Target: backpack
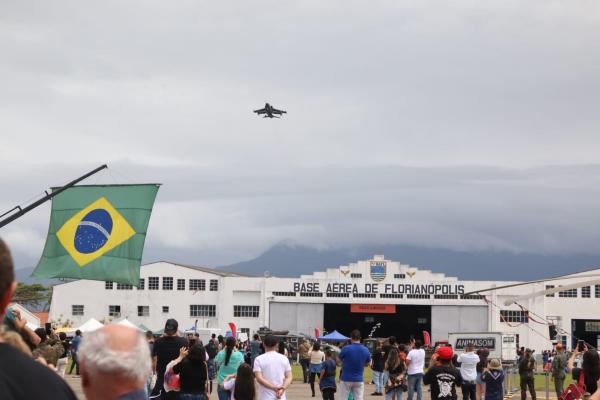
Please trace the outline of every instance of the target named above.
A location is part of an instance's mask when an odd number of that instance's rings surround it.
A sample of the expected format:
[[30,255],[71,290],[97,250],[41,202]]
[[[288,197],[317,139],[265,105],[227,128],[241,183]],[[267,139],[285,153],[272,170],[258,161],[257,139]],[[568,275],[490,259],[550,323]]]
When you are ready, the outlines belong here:
[[211,359],[215,358],[218,352],[218,350],[214,342],[211,339],[207,345],[205,349],[209,357],[209,359]]
[[571,383],[563,393],[560,398],[560,400],[578,400],[583,399],[586,390],[584,382],[584,375],[583,370],[581,370],[579,379],[577,383]]
[[564,361],[565,361],[563,356],[558,354],[557,355],[553,357],[551,369],[554,376],[560,376],[562,372],[563,375],[564,373],[564,367],[565,369]]

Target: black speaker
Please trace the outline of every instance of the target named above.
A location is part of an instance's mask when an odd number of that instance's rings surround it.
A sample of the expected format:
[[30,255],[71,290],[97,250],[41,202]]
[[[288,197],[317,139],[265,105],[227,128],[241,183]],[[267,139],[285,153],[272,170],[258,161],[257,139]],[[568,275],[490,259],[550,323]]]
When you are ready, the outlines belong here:
[[549,336],[551,341],[556,340],[557,336],[557,332],[558,333],[555,325],[551,324],[548,328],[549,328]]

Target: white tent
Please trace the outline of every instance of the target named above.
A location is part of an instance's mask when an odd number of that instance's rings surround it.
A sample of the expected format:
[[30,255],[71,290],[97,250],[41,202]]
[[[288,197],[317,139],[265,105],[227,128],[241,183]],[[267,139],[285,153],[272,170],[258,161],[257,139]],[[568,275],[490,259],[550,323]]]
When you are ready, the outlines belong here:
[[104,325],[95,319],[91,318],[78,328],[81,332],[89,332],[94,331],[104,326]]
[[126,318],[124,318],[118,322],[117,323],[118,325],[122,325],[133,329],[140,330],[141,332],[141,328],[131,322]]

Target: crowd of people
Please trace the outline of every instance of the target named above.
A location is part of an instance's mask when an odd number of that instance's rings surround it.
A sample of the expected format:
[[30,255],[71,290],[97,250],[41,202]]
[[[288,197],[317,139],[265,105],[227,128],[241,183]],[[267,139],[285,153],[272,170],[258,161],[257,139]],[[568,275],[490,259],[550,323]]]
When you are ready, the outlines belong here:
[[[219,400],[286,400],[286,393],[292,381],[291,352],[289,344],[269,335],[241,343],[234,337],[213,336],[204,344],[197,334],[180,336],[176,319],[168,319],[160,337],[121,325],[113,324],[83,334],[78,330],[72,339],[43,328],[32,331],[18,311],[8,307],[16,288],[12,257],[5,243],[0,239],[0,316],[4,321],[0,334],[0,399],[76,399],[75,394],[63,378],[69,373],[81,378],[81,386],[87,399],[120,400],[167,399],[206,400],[214,393]],[[331,346],[302,341],[297,348],[304,383],[309,385],[312,396],[316,396],[318,390],[324,400],[364,400],[364,367],[371,366],[374,389],[372,396],[384,396],[388,400],[409,400],[423,400],[423,385],[430,386],[431,400],[457,400],[460,386],[463,400],[503,400],[504,373],[500,359],[489,359],[489,350],[466,346],[459,356],[448,346],[438,347],[426,367],[426,353],[417,339],[405,344],[398,343],[394,337],[376,343],[372,353],[362,344],[360,332],[355,329],[337,354]],[[543,355],[544,369],[551,373],[558,399],[563,395],[566,374],[571,373],[582,392],[588,392],[591,400],[599,400],[600,359],[596,350],[578,346],[568,357],[559,343],[554,350]],[[522,400],[526,399],[528,390],[532,400],[536,399],[535,385],[536,361],[532,350],[520,349],[518,362]]]

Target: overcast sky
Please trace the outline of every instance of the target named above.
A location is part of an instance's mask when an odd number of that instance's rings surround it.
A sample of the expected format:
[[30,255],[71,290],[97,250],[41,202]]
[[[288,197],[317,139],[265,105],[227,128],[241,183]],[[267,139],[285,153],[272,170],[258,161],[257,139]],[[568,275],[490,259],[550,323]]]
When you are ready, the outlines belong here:
[[[541,253],[600,253],[600,152],[600,3],[593,1],[273,1],[234,2],[146,1],[4,1],[0,6],[0,160],[1,210],[8,209],[52,185],[59,185],[105,162],[112,168],[89,183],[162,182],[150,227],[146,252],[156,259],[167,253],[179,261],[202,265],[220,265],[251,258],[283,239],[319,248],[398,243],[466,250],[504,250]],[[41,253],[50,210],[44,206],[2,230],[21,267],[33,265]],[[262,119],[251,113],[267,101],[289,112],[280,120]]]

